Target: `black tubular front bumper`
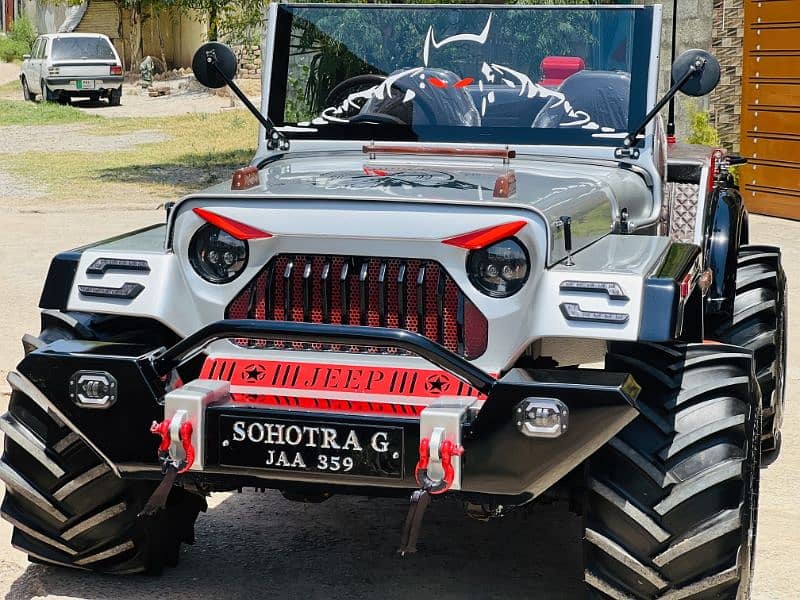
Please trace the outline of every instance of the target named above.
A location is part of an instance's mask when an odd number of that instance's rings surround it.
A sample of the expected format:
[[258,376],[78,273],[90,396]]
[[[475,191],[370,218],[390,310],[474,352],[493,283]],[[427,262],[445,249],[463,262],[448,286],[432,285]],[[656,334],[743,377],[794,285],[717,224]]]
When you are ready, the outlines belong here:
[[[636,403],[639,387],[629,374],[590,370],[514,370],[500,379],[493,378],[464,359],[419,334],[396,329],[248,320],[228,320],[212,323],[168,349],[147,353],[141,346],[68,340],[57,341],[26,356],[10,383],[24,393],[38,393],[37,403],[46,405],[108,461],[117,473],[160,478],[156,449],[159,440],[149,432],[151,422],[164,420],[165,376],[220,338],[243,338],[399,348],[420,356],[486,395],[482,409],[465,423],[462,430],[464,453],[462,491],[500,495],[539,495],[593,453],[637,415]],[[334,492],[339,488],[365,488],[374,487],[415,488],[414,467],[418,459],[419,421],[415,419],[377,416],[348,416],[325,412],[293,411],[226,405],[208,407],[204,437],[208,454],[205,471],[187,473],[187,477],[229,482],[262,481],[264,487],[289,487],[294,484],[310,484]],[[312,473],[277,472],[264,469],[234,470],[216,465],[219,414],[252,411],[303,421],[376,424],[404,428],[403,478],[393,480]],[[517,430],[513,417],[516,404],[528,397],[560,399],[570,410],[568,431],[556,439],[528,438]],[[79,407],[69,396],[69,380],[75,372],[84,370],[110,372],[118,382],[117,400],[105,409]]]

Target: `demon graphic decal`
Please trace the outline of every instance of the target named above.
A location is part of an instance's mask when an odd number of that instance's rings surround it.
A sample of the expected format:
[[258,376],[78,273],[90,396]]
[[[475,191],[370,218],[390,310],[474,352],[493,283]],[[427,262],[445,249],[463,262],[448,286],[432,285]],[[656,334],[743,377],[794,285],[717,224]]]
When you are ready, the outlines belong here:
[[300,122],[295,126],[282,127],[285,132],[318,131],[318,127],[333,123],[349,123],[366,122],[377,124],[416,125],[439,125],[475,127],[488,125],[490,112],[498,94],[513,94],[520,99],[539,99],[542,113],[547,113],[547,118],[540,118],[536,109],[525,126],[540,127],[579,128],[595,132],[599,135],[614,135],[617,129],[595,121],[588,112],[574,108],[562,92],[534,82],[526,73],[485,59],[478,72],[457,74],[437,66],[436,53],[444,51],[458,51],[458,45],[483,46],[489,41],[493,18],[491,13],[481,31],[477,33],[464,32],[446,37],[437,37],[433,26],[429,27],[422,46],[422,65],[392,72],[376,85],[347,94],[340,103],[327,107],[313,120]]

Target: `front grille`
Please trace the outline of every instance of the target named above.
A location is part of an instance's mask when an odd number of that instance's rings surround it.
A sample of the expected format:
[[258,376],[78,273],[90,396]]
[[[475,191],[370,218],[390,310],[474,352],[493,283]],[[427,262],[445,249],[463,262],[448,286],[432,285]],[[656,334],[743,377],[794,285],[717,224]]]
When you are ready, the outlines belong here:
[[[460,290],[451,277],[439,263],[431,260],[395,258],[354,257],[323,255],[282,255],[273,258],[227,307],[226,318],[289,321],[399,328],[420,333],[466,358],[475,359],[485,351],[488,337],[488,324],[485,317]],[[335,345],[235,340],[241,346],[305,350],[397,353],[394,349],[385,350],[352,346],[344,348]]]

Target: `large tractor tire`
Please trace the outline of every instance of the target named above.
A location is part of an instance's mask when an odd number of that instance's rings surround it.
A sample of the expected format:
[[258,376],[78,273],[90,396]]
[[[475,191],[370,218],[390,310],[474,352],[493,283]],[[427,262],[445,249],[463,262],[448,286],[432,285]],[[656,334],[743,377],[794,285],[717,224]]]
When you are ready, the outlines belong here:
[[586,589],[589,597],[623,599],[748,599],[752,577],[757,511],[760,445],[760,399],[751,353],[741,348],[719,344],[667,345],[613,344],[606,359],[607,370],[631,373],[642,387],[638,402],[641,414],[592,458],[587,468],[584,548]]
[[[36,562],[117,574],[144,572],[154,574],[177,564],[181,543],[194,543],[194,521],[199,512],[206,509],[205,498],[176,487],[170,492],[166,508],[155,516],[146,518],[137,516],[158,484],[152,482],[123,480],[73,431],[48,409],[47,401],[31,383],[13,372],[8,379],[13,389],[8,412],[0,418],[0,428],[5,436],[5,450],[0,461],[0,479],[5,483],[6,492],[0,512],[14,527],[12,544]],[[24,343],[27,351],[59,339],[81,337],[75,329],[66,325],[46,328],[38,337],[26,336]]]
[[781,441],[781,428],[785,398],[787,323],[786,278],[781,263],[781,250],[775,246],[741,246],[738,259],[734,313],[731,321],[710,334],[711,338],[730,344],[745,347],[753,352],[757,377],[762,397],[762,460],[765,465],[773,462],[779,454]]

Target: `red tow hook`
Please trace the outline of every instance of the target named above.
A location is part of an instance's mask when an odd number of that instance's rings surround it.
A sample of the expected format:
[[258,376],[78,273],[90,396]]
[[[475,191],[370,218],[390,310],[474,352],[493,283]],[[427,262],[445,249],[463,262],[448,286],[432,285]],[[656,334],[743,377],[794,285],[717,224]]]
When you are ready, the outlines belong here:
[[189,470],[193,464],[195,459],[195,450],[191,442],[191,438],[193,430],[192,422],[186,421],[180,426],[180,437],[185,454],[185,466],[177,472],[183,473]]
[[170,463],[178,469],[179,474],[188,471],[194,463],[196,453],[191,441],[193,430],[192,422],[186,421],[181,424],[179,430],[179,439],[185,454],[185,459],[180,460],[176,460],[169,455],[170,447],[172,442],[170,430],[171,424],[171,419],[166,419],[159,423],[154,421],[151,426],[150,432],[161,437],[161,441],[158,448],[158,455],[160,460],[165,464]]
[[454,470],[452,464],[452,456],[462,456],[464,452],[464,447],[453,444],[451,440],[446,440],[441,443],[439,453],[444,473],[442,479],[434,479],[429,476],[428,472],[428,468],[430,460],[430,438],[423,438],[420,442],[419,452],[420,457],[415,469],[415,477],[421,488],[428,491],[432,494],[441,494],[449,490],[452,485],[454,478]]
[[166,419],[159,424],[154,420],[150,428],[150,432],[161,437],[161,441],[158,450],[160,459],[164,453],[164,455],[168,454],[171,442],[169,430],[171,422],[171,419]]

